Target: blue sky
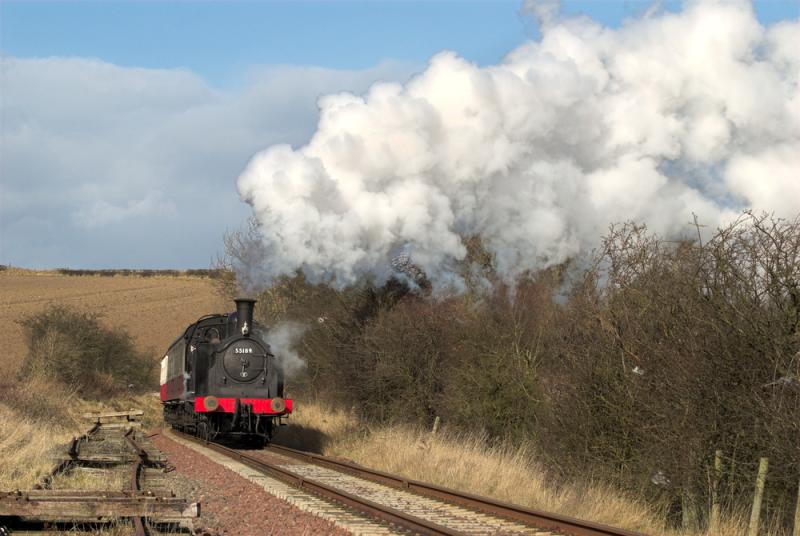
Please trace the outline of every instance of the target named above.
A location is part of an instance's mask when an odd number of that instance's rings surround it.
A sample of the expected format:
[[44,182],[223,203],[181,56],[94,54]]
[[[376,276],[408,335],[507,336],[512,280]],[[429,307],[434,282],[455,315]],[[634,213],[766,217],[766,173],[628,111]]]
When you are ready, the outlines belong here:
[[[495,63],[516,46],[538,36],[534,19],[520,15],[521,1],[203,2],[60,2],[0,1],[0,50],[2,54],[0,114],[0,263],[32,267],[83,267],[180,268],[208,266],[221,249],[223,232],[241,225],[250,212],[236,194],[236,178],[254,153],[274,143],[303,144],[315,130],[318,96],[341,91],[363,92],[375,81],[404,81],[424,68],[429,57],[446,48],[482,66]],[[564,1],[562,11],[566,15],[584,14],[608,26],[618,26],[624,18],[642,15],[650,2],[610,1]],[[754,3],[758,18],[764,24],[799,17],[798,0],[772,0]],[[680,4],[666,1],[661,8],[676,11]]]
[[[3,1],[2,6],[2,52],[17,57],[73,56],[98,58],[122,66],[160,68],[186,67],[216,85],[235,83],[250,66],[260,64],[297,64],[349,69],[370,67],[387,58],[421,63],[441,49],[450,49],[479,64],[495,63],[515,45],[536,35],[536,26],[520,13],[520,1],[501,0],[460,2],[453,0],[444,1],[276,2],[101,2]],[[565,14],[583,13],[606,25],[616,26],[626,17],[635,16],[647,9],[651,2],[639,1],[584,0],[563,2]],[[799,0],[767,0],[754,3],[763,24],[798,16]],[[664,9],[677,9],[679,2],[665,2]]]
[[151,67],[182,67],[190,69],[217,83],[224,83],[254,64],[302,64],[341,68],[365,68],[387,58],[422,61],[442,48],[452,48],[478,61],[492,62],[524,38],[524,28],[517,15],[517,5],[511,2],[475,3],[352,3],[314,2],[166,3],[102,3],[70,4],[36,2],[7,4],[4,9],[3,50],[15,56],[38,56],[61,55],[98,57],[121,65]]

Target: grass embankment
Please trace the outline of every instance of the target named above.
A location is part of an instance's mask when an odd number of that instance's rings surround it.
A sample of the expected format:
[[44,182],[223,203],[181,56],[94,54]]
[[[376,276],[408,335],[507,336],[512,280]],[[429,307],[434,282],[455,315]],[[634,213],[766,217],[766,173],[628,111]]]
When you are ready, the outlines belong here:
[[[495,498],[499,500],[659,536],[744,536],[747,531],[747,514],[726,519],[715,530],[687,531],[665,529],[666,509],[655,509],[632,497],[626,496],[601,483],[593,481],[589,474],[584,481],[555,486],[548,476],[548,471],[529,445],[512,446],[501,443],[488,443],[485,438],[475,434],[453,433],[445,428],[434,434],[429,431],[407,426],[372,427],[360,420],[355,413],[333,408],[326,404],[301,402],[298,406],[289,426],[281,429],[275,442],[291,447],[315,451],[322,454],[344,458],[369,467],[444,486]],[[769,535],[781,534],[770,530]]]
[[[119,411],[130,409],[143,409],[145,413],[145,426],[149,428],[161,426],[161,410],[158,396],[154,394],[126,395],[105,401],[86,401],[59,385],[38,381],[21,386],[18,392],[27,391],[25,394],[5,393],[0,402],[0,490],[29,489],[53,468],[56,458],[64,455],[67,445],[72,438],[86,432],[92,424],[81,416],[84,412]],[[32,414],[20,409],[18,405],[21,397],[30,398],[38,397],[40,413]],[[52,409],[50,415],[41,411],[49,404]],[[6,398],[7,394],[14,398]]]

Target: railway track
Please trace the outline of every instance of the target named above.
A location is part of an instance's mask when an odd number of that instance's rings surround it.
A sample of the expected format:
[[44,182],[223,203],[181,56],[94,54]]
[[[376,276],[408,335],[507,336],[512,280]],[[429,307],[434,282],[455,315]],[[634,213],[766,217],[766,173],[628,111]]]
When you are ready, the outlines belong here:
[[235,449],[217,443],[209,442],[173,430],[172,434],[186,441],[197,444],[236,461],[260,473],[277,479],[330,501],[341,504],[397,529],[392,532],[456,536],[486,534],[522,534],[544,536],[641,536],[641,534],[546,512],[535,510],[370,469],[356,464],[275,445],[271,445],[259,451]]
[[47,475],[29,491],[0,492],[0,529],[16,533],[32,534],[53,529],[95,533],[103,527],[118,525],[119,520],[130,520],[135,536],[159,536],[169,534],[186,534],[191,525],[190,519],[199,516],[199,505],[176,497],[167,485],[164,473],[168,466],[165,459],[139,430],[142,411],[131,411],[88,415],[84,417],[96,417],[96,423],[83,435],[73,439],[64,455]]

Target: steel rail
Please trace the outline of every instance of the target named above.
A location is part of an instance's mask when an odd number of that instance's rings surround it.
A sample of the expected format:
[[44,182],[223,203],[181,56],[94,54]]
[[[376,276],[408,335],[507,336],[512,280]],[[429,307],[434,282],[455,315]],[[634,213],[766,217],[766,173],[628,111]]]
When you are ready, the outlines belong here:
[[125,432],[124,437],[128,443],[133,449],[142,462],[145,463],[149,462],[149,456],[146,450],[133,439],[134,434],[134,430],[131,428]]
[[411,479],[372,469],[353,463],[277,445],[269,444],[266,449],[329,468],[349,473],[375,482],[455,504],[497,516],[508,518],[544,530],[553,530],[572,536],[646,536],[639,533],[562,515],[529,508]]
[[[141,487],[140,478],[145,464],[148,460],[148,456],[146,450],[137,443],[133,438],[133,427],[123,434],[128,443],[136,452],[140,459],[133,465],[131,480],[131,491],[136,492],[141,492]],[[132,518],[134,528],[135,536],[150,536],[150,532],[148,528],[144,517],[137,516]]]
[[245,465],[257,471],[271,475],[291,485],[308,491],[324,498],[338,502],[374,518],[412,531],[418,534],[436,536],[459,536],[463,534],[448,527],[433,522],[343,491],[318,481],[300,476],[275,464],[270,463],[237,450],[215,443],[206,441],[173,429],[172,433],[181,438],[201,445],[214,451],[239,461]]

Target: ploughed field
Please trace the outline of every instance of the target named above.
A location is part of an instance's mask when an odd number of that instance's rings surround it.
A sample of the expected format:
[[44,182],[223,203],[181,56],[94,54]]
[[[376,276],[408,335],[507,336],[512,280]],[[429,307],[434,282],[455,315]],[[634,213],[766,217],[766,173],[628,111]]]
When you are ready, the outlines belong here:
[[124,326],[134,338],[138,347],[145,351],[152,350],[154,360],[158,359],[183,328],[204,314],[226,311],[231,308],[229,301],[221,297],[212,279],[203,277],[182,275],[174,276],[161,276],[118,275],[112,276],[88,275],[63,275],[56,272],[9,269],[0,272],[0,324],[3,330],[4,349],[0,356],[0,366],[6,371],[16,372],[27,351],[23,328],[15,321],[42,310],[49,304],[59,303],[102,314],[101,322],[109,326]]

